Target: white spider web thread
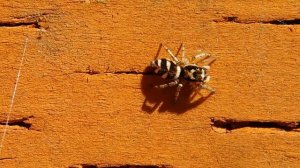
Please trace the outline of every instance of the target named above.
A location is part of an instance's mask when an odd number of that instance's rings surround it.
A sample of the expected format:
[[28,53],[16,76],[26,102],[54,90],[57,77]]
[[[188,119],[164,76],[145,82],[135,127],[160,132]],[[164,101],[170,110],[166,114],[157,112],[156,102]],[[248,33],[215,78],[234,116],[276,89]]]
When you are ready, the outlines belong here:
[[1,153],[2,151],[3,145],[7,131],[8,127],[8,124],[10,119],[10,115],[12,111],[15,97],[16,93],[16,92],[20,78],[21,72],[21,70],[25,56],[25,54],[28,42],[28,38],[26,38],[22,54],[22,56],[18,71],[16,79],[16,82],[14,87],[13,92],[10,103],[9,110],[7,114],[6,122],[5,125],[1,141],[0,146],[0,155],[1,157]]

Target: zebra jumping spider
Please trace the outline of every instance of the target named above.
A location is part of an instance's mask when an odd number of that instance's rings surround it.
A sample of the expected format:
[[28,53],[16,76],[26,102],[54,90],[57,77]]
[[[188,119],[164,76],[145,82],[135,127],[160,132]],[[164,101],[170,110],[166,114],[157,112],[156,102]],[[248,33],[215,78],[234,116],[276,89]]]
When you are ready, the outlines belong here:
[[[193,83],[196,88],[198,94],[201,88],[205,89],[211,92],[215,92],[214,89],[207,85],[210,79],[210,75],[207,75],[207,70],[211,69],[209,65],[216,59],[213,59],[208,62],[203,62],[211,56],[206,53],[201,52],[200,54],[193,56],[191,60],[188,60],[185,55],[185,48],[182,42],[175,56],[171,50],[166,47],[165,45],[161,44],[160,45],[158,53],[156,57],[158,57],[161,47],[165,49],[171,57],[172,60],[166,59],[167,58],[157,59],[151,61],[150,66],[154,68],[154,72],[159,75],[164,79],[172,79],[172,82],[166,84],[156,85],[155,88],[163,88],[175,86],[177,85],[177,89],[175,95],[175,101],[177,101],[181,88],[183,87],[182,80]],[[182,57],[180,61],[177,56],[181,49]],[[201,62],[206,64],[202,66],[199,66],[196,64]]]

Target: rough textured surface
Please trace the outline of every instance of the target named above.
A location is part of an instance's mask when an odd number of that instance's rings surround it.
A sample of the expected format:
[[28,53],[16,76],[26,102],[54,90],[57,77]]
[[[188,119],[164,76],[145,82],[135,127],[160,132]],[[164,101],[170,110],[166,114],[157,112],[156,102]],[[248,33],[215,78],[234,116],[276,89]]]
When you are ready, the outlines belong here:
[[[0,51],[1,55],[0,86],[0,134],[2,138],[25,39],[29,38],[25,59],[6,136],[2,145],[0,156],[0,166],[9,168],[16,167],[81,167],[85,168],[92,167],[227,167],[297,167],[300,163],[300,134],[299,130],[300,74],[299,58],[300,48],[300,1],[227,1],[164,1],[160,0],[130,1],[99,0],[33,1],[6,1],[0,0]],[[181,42],[186,43],[187,55],[192,56],[198,48],[210,53],[217,58],[210,72],[212,79],[210,85],[217,89],[216,94],[210,95],[204,91],[205,98],[195,97],[190,101],[192,90],[186,86],[176,105],[172,103],[175,88],[161,90],[153,89],[153,84],[165,82],[158,77],[145,72],[145,68],[154,57],[161,41],[175,51]],[[166,53],[162,52],[160,57],[166,57]]]

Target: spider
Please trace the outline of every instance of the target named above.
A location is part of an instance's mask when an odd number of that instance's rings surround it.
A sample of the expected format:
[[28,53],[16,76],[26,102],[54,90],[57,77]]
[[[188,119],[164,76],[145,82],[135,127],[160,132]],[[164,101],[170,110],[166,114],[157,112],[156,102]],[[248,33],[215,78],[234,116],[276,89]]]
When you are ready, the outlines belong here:
[[[170,49],[161,43],[156,57],[157,58],[159,54],[162,47],[166,50],[171,57],[171,60],[164,58],[151,61],[150,66],[154,68],[154,72],[159,75],[164,79],[170,79],[174,81],[166,84],[156,85],[155,88],[163,88],[175,86],[177,85],[177,89],[175,95],[175,101],[177,101],[180,91],[183,85],[180,81],[184,80],[193,83],[196,87],[197,94],[199,90],[203,88],[211,92],[216,92],[213,88],[207,85],[211,77],[206,73],[210,68],[210,64],[216,59],[212,58],[209,62],[203,62],[211,56],[206,53],[202,52],[192,57],[192,59],[188,60],[185,55],[185,47],[182,42],[175,56]],[[177,56],[181,49],[182,56],[180,61]],[[206,64],[203,66],[199,66],[196,64],[201,62]]]

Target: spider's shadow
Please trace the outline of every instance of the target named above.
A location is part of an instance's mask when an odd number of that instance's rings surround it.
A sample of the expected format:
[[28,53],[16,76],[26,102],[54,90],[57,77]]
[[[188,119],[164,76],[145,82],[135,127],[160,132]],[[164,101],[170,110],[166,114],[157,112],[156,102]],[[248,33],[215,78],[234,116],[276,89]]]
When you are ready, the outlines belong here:
[[170,82],[170,80],[162,79],[160,76],[148,73],[149,72],[153,71],[151,67],[147,67],[144,72],[148,75],[143,75],[141,82],[141,90],[145,97],[144,104],[143,102],[142,109],[144,111],[150,113],[158,109],[159,112],[166,112],[166,111],[175,113],[180,114],[185,112],[190,109],[197,107],[199,105],[212,95],[211,93],[204,97],[200,97],[200,96],[196,94],[192,86],[188,84],[188,82],[184,83],[177,101],[175,103],[174,98],[176,90],[176,86],[172,87],[163,88],[156,88],[153,86],[168,83]]

